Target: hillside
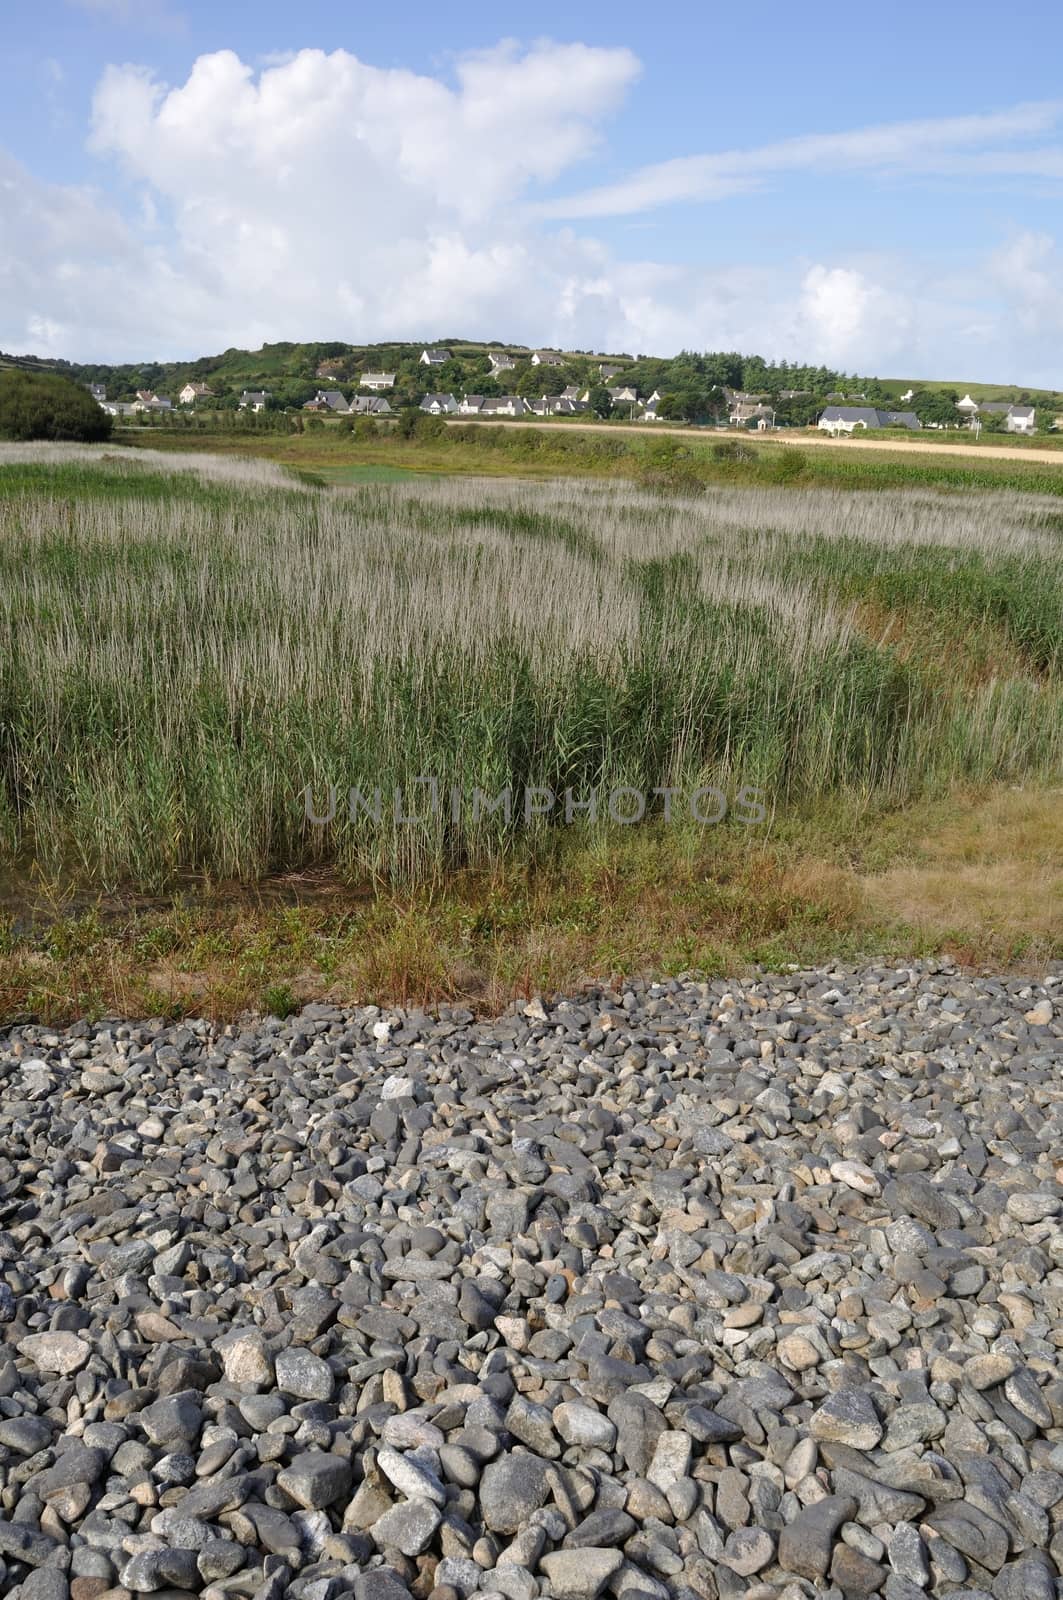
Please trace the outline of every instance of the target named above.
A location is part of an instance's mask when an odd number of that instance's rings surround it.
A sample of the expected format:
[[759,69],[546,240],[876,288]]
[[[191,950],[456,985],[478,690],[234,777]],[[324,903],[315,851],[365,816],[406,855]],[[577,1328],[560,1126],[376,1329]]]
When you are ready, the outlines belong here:
[[[605,382],[633,384],[644,397],[656,390],[669,397],[676,420],[706,420],[713,415],[713,397],[726,388],[767,399],[777,411],[779,422],[801,425],[811,420],[826,398],[841,393],[869,404],[895,405],[908,390],[937,390],[956,396],[969,392],[975,399],[1028,402],[1056,412],[1063,410],[1063,391],[1043,391],[988,382],[902,379],[847,374],[819,365],[766,361],[763,357],[732,352],[682,352],[674,357],[575,350],[551,352],[558,364],[535,365],[528,347],[439,337],[431,346],[448,352],[449,360],[432,368],[419,362],[425,341],[352,344],[343,341],[277,342],[253,351],[236,348],[186,361],[95,364],[0,354],[0,364],[31,370],[55,370],[81,383],[102,384],[111,400],[131,401],[140,388],[176,397],[187,382],[208,385],[211,409],[235,409],[244,389],[267,390],[275,407],[301,407],[322,386],[356,388],[365,371],[395,373],[391,405],[416,404],[426,390],[481,393],[486,396],[512,392],[530,399],[574,385],[582,391],[602,383],[601,364],[620,369]],[[489,356],[505,351],[513,365],[493,374]]]

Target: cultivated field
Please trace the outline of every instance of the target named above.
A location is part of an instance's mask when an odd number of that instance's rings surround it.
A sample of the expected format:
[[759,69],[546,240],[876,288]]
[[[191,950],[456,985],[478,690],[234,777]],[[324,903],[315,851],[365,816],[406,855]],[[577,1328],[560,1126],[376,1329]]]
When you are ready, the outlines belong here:
[[[232,883],[324,869],[347,885],[445,885],[458,873],[548,860],[561,834],[626,860],[651,837],[665,856],[680,835],[718,853],[754,850],[812,816],[822,841],[834,820],[939,802],[961,787],[1053,785],[1062,767],[1060,502],[1049,496],[726,487],[667,497],[623,483],[435,479],[324,489],[297,482],[269,461],[26,445],[0,454],[0,699],[3,729],[0,834],[13,882],[36,877],[122,892],[168,890],[191,874]],[[636,828],[608,818],[606,798],[622,787],[648,796],[647,819]],[[709,785],[726,797],[728,817],[714,828],[691,817],[688,796]],[[337,817],[325,826],[307,821],[302,795],[308,783],[319,814],[337,785]],[[756,789],[765,820],[742,822],[741,790]],[[566,789],[577,803],[597,793],[600,817],[563,810]],[[557,804],[525,806],[528,788],[552,791]],[[473,802],[511,790],[512,810]],[[432,811],[422,777],[438,780],[442,802]],[[346,802],[352,785],[367,799],[350,818]],[[667,823],[661,789],[677,791]]]

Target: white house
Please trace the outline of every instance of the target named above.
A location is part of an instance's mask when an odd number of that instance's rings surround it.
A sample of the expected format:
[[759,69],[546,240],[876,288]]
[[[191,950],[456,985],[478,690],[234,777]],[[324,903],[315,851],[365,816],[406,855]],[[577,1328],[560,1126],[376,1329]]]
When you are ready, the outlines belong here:
[[[979,410],[979,403],[972,398],[968,393],[963,398],[956,402],[956,409],[966,418],[970,420],[976,416]],[[909,396],[901,398],[911,398]]]
[[359,386],[375,391],[379,391],[393,388],[395,379],[395,373],[375,372],[363,372],[359,379]]
[[389,403],[385,398],[376,396],[361,396],[357,395],[351,398],[349,406],[350,413],[356,415],[384,416],[392,414],[392,409]]
[[458,403],[453,394],[437,394],[427,393],[420,404],[420,410],[429,414],[437,416],[456,413],[459,408]]
[[485,398],[481,395],[467,395],[463,397],[458,407],[459,415],[477,415],[481,412]]
[[639,416],[638,420],[644,422],[654,422],[667,420],[660,415],[659,408],[662,397],[656,390],[649,398]]
[[178,398],[181,404],[193,404],[197,401],[212,396],[212,391],[207,384],[189,382],[180,390]]
[[599,363],[599,373],[602,380],[607,381],[623,371],[622,364]]
[[256,413],[264,411],[271,396],[271,391],[246,391],[242,393],[237,409],[249,409]]
[[138,412],[149,412],[168,411],[172,409],[172,402],[169,397],[159,396],[152,391],[138,390],[135,400],[132,405],[132,410]]
[[95,401],[102,406],[106,404],[106,390],[104,385],[96,383],[89,383],[86,387]]
[[1027,405],[1013,405],[1008,413],[1005,425],[1006,431],[1014,433],[1031,434],[1035,432],[1036,418],[1035,408]]
[[1028,405],[1019,405],[1007,402],[988,402],[978,408],[980,415],[1002,415],[1004,419],[1005,432],[1030,435],[1035,432],[1036,420],[1035,408]]
[[500,397],[491,397],[484,399],[480,415],[507,416],[513,417],[523,415],[528,409],[527,403],[519,396],[509,395]]
[[99,402],[106,413],[114,417],[132,415],[143,408],[137,403],[128,403],[107,400]]
[[885,411],[872,407],[849,407],[836,405],[826,407],[817,424],[820,429],[835,435],[843,433],[850,436],[855,430],[880,429],[900,426],[915,430],[921,429],[921,424],[914,412]]
[[514,358],[505,352],[491,352],[488,357],[491,368],[491,376],[497,376],[501,371],[513,369],[516,364]]
[[609,387],[608,392],[614,405],[637,402],[638,398],[637,388],[630,385]]
[[438,348],[425,348],[422,352],[418,363],[430,366],[442,365],[450,359],[450,351]]
[[565,365],[563,358],[557,353],[544,351],[534,351],[531,357],[531,365],[558,367]]

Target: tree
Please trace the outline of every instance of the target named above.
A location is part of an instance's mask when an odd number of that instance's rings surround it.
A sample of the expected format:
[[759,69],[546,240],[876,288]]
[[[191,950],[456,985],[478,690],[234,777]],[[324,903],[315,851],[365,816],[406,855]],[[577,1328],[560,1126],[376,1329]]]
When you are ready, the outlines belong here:
[[34,373],[18,370],[0,370],[0,437],[19,440],[49,439],[88,442],[103,442],[111,437],[113,420],[84,388],[66,378],[50,373]]
[[598,417],[603,418],[610,416],[613,409],[613,403],[607,387],[600,384],[590,389],[588,400],[591,409]]
[[916,393],[910,403],[910,407],[923,425],[957,426],[961,419],[961,414],[957,412],[956,403],[958,396],[957,391],[935,390],[924,390]]

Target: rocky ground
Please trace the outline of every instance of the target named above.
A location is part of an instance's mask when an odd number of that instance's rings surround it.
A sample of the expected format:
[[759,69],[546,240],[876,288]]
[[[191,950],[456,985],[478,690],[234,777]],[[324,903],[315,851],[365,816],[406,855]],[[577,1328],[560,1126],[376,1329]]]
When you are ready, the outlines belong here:
[[741,984],[664,983],[515,1008],[498,1020],[310,1006],[299,1016],[216,1030],[205,1024],[81,1024],[62,1034],[27,1025],[0,1037],[0,1593],[25,1600],[98,1600],[131,1595],[382,1600],[534,1599],[793,1600],[812,1594],[918,1600],[924,1593],[1057,1600],[1063,1583],[1063,981],[973,980],[933,967],[803,972]]

